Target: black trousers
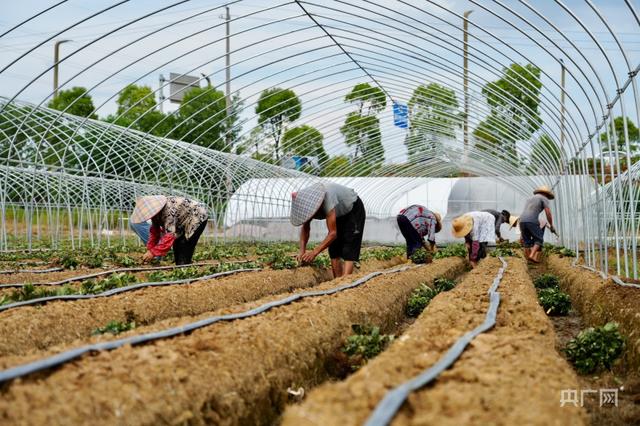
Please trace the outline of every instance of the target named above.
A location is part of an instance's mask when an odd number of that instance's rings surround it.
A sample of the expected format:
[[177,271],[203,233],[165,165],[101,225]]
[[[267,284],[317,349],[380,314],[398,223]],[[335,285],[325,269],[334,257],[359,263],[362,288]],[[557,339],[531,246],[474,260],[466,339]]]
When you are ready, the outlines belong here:
[[196,245],[207,224],[206,220],[196,229],[192,236],[188,239],[183,235],[178,238],[174,241],[173,248],[174,256],[176,265],[183,265],[192,263],[192,259]]

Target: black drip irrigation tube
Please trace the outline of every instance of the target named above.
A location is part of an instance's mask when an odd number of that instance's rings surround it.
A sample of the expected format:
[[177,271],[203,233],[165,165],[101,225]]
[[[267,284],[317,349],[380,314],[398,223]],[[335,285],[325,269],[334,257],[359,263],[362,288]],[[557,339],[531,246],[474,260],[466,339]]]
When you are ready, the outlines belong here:
[[210,317],[178,327],[124,338],[111,341],[82,346],[45,358],[26,364],[0,371],[0,383],[5,383],[14,379],[59,366],[78,358],[85,354],[98,351],[113,350],[126,345],[138,345],[162,339],[170,338],[190,332],[220,322],[237,320],[259,315],[276,307],[287,305],[305,298],[330,295],[357,287],[378,276],[401,272],[409,269],[416,268],[421,266],[404,266],[386,271],[379,271],[371,273],[353,282],[325,290],[303,292],[289,296],[285,298],[266,303],[257,307],[243,312]]
[[[54,272],[59,272],[64,270],[64,268],[60,267],[55,267],[53,268],[44,269],[28,270],[24,269],[22,270],[18,269],[12,270],[0,270],[0,274],[12,274],[23,273],[38,274]],[[18,284],[18,286],[22,286],[24,284]]]
[[[55,282],[37,283],[28,283],[0,284],[0,289],[5,288],[20,288],[28,285],[35,286],[59,286],[70,283],[118,273],[129,272],[142,272],[179,269],[189,267],[214,266],[223,264],[222,262],[210,263],[203,262],[181,265],[171,265],[151,267],[133,267],[112,269],[85,275],[76,276]],[[251,261],[234,261],[230,262],[225,262],[224,264],[238,264],[247,263]],[[47,271],[51,273],[56,271]]]
[[411,392],[420,389],[435,379],[444,371],[453,365],[474,338],[492,328],[496,322],[497,311],[500,303],[500,294],[497,290],[508,264],[503,258],[499,257],[502,264],[488,292],[490,303],[483,323],[457,340],[443,356],[431,367],[412,379],[405,382],[388,392],[378,404],[373,412],[366,422],[364,426],[385,426],[390,423]]
[[124,287],[116,288],[99,293],[93,294],[63,295],[44,297],[9,304],[0,306],[0,312],[15,308],[33,305],[44,304],[48,302],[57,300],[70,301],[107,297],[126,292],[137,290],[142,288],[186,284],[198,281],[212,279],[243,272],[253,272],[262,270],[255,268],[246,268],[216,273],[199,277],[170,281],[139,283]]
[[584,265],[577,265],[578,259],[576,256],[576,260],[571,265],[575,267],[580,267],[595,273],[601,276],[601,278],[605,280],[610,277],[614,283],[620,286],[630,288],[636,288],[640,289],[640,285],[631,283],[627,283],[623,281],[620,277],[613,275],[609,276],[603,272],[591,267]]

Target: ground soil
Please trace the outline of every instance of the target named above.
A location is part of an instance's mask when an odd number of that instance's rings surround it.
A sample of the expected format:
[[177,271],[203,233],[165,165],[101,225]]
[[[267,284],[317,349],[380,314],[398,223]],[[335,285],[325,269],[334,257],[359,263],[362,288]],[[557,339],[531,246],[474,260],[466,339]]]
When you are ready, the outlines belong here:
[[[91,419],[92,424],[268,424],[274,420],[289,398],[286,388],[309,387],[326,379],[325,362],[349,333],[352,323],[369,323],[387,329],[403,317],[405,304],[412,290],[421,282],[430,282],[437,276],[453,277],[463,269],[464,261],[459,258],[440,259],[430,265],[395,274],[376,277],[362,286],[332,295],[306,299],[245,320],[218,324],[195,331],[189,335],[137,347],[127,347],[86,357],[46,374],[15,381],[3,388],[0,400],[0,421],[25,424],[81,424]],[[342,283],[351,282],[351,276],[320,285],[316,288],[330,288]]]
[[[76,346],[88,341],[109,340],[116,338],[111,335],[91,339],[92,332],[112,321],[128,322],[135,321],[138,327],[157,324],[153,329],[169,328],[171,321],[158,322],[174,318],[173,324],[189,322],[191,317],[226,307],[251,301],[267,296],[308,288],[322,282],[333,279],[330,270],[305,267],[290,270],[249,272],[216,279],[163,287],[151,287],[103,298],[72,301],[55,301],[42,306],[27,306],[0,312],[0,368],[6,368],[20,362],[23,356],[30,359],[40,357],[43,351],[58,352],[72,344]],[[402,259],[395,258],[388,261],[371,260],[361,263],[360,274],[386,268],[402,263]],[[141,329],[134,332],[139,334]]]
[[561,288],[571,295],[573,309],[568,317],[552,317],[558,338],[557,347],[559,351],[582,330],[590,326],[600,326],[609,321],[615,321],[619,323],[627,345],[623,357],[611,371],[600,372],[596,374],[578,376],[581,390],[618,389],[618,407],[600,406],[598,394],[586,394],[584,401],[593,425],[623,425],[640,424],[640,371],[638,349],[640,328],[640,290],[621,287],[609,280],[603,280],[599,275],[585,269],[571,266],[571,260],[552,256],[547,259],[547,270],[561,277]]
[[[556,353],[553,327],[537,302],[537,297],[523,260],[508,257],[509,266],[499,289],[501,300],[496,327],[477,337],[453,366],[442,374],[433,384],[412,394],[393,421],[393,425],[416,424],[444,424],[448,425],[475,424],[529,424],[550,425],[585,424],[587,419],[583,410],[573,407],[560,407],[560,390],[578,388],[578,380],[570,366]],[[498,259],[486,259],[453,290],[438,295],[410,328],[384,352],[344,382],[324,385],[311,392],[306,401],[299,405],[289,407],[283,417],[283,425],[361,425],[387,391],[433,365],[459,337],[482,322],[488,306],[487,291],[499,267]]]

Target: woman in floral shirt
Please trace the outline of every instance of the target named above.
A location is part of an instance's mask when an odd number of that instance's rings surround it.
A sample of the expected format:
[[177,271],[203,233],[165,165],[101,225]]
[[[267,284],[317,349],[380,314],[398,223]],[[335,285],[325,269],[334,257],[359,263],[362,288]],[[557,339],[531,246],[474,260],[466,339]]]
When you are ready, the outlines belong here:
[[[435,234],[441,231],[441,219],[440,215],[429,210],[425,206],[417,205],[412,205],[400,211],[397,217],[398,226],[402,234],[406,241],[407,249],[407,257],[409,258],[419,249],[423,247],[433,252],[436,248]],[[425,241],[425,236],[429,244],[429,248]]]
[[133,213],[130,219],[131,223],[141,223],[150,219],[152,223],[150,229],[146,252],[143,257],[143,261],[150,261],[155,257],[164,257],[173,246],[175,262],[178,265],[190,264],[198,241],[206,226],[208,217],[206,209],[202,204],[186,198],[170,196],[146,196],[138,199]]

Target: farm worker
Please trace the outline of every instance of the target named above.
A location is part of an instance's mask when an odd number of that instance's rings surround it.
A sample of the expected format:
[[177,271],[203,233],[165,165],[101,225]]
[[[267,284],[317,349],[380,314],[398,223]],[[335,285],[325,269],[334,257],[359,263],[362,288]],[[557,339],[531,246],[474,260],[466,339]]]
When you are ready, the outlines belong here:
[[[341,185],[327,182],[314,184],[292,194],[290,221],[295,226],[302,226],[300,234],[300,249],[298,260],[304,263],[310,263],[323,251],[328,248],[334,277],[339,277],[353,273],[353,264],[359,260],[366,214],[363,203],[354,190]],[[321,243],[312,251],[305,250],[310,236],[310,224],[312,219],[325,220],[328,231],[327,235]],[[340,260],[344,260],[344,266]]]
[[556,233],[553,223],[549,200],[553,200],[555,196],[551,189],[547,186],[542,186],[534,190],[534,195],[526,201],[524,210],[519,218],[519,223],[525,254],[528,260],[536,263],[540,262],[541,251],[544,241],[544,228],[541,228],[539,218],[540,214],[544,211],[547,219],[547,225],[552,232]]
[[504,240],[501,235],[500,229],[502,224],[509,223],[510,219],[510,212],[506,210],[499,212],[496,210],[488,209],[487,209],[481,211],[489,213],[493,215],[495,219],[495,234],[499,242],[503,242]]
[[[406,242],[407,250],[407,258],[409,258],[419,249],[423,247],[428,251],[435,252],[436,248],[435,234],[440,232],[442,226],[440,214],[432,212],[424,206],[415,204],[402,209],[397,216],[397,224]],[[425,235],[429,244],[425,243]]]
[[[146,247],[149,239],[149,235],[150,231],[151,223],[150,221],[145,221],[141,223],[133,223],[130,218],[129,223],[131,228],[134,232],[140,239],[145,247]],[[154,258],[159,261],[160,261],[162,257],[158,256]]]
[[472,211],[454,219],[452,222],[452,232],[455,238],[459,238],[464,237],[469,255],[469,259],[472,267],[475,268],[480,260],[486,256],[486,247],[489,242],[494,242],[495,226],[495,217],[488,212]]
[[136,202],[136,206],[130,219],[131,223],[138,224],[151,220],[147,250],[143,257],[143,261],[147,262],[156,257],[164,257],[173,246],[175,261],[177,265],[190,264],[198,241],[207,224],[208,215],[205,207],[197,202],[183,197],[165,196],[160,195],[140,197]]

